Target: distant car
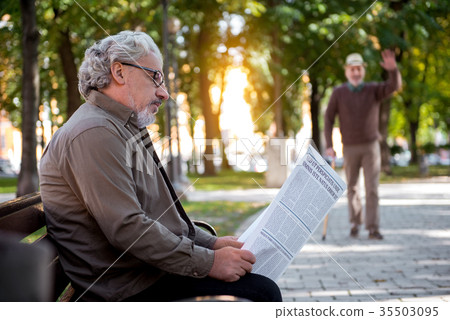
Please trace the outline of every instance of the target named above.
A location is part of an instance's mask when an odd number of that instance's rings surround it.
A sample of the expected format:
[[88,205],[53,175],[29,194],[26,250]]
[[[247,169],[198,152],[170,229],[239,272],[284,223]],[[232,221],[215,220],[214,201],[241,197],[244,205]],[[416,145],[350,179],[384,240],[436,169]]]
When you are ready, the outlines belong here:
[[11,163],[8,159],[0,159],[0,177],[15,177],[17,176],[17,172],[15,172]]
[[444,151],[443,151],[439,154],[429,154],[425,155],[427,162],[430,165],[444,165],[446,166],[450,165],[450,159],[448,153]]
[[397,153],[390,158],[390,162],[392,165],[404,167],[408,166],[411,159],[411,152],[408,150],[407,150],[400,153]]
[[426,160],[428,165],[439,165],[441,161],[439,155],[435,154],[429,154],[425,155],[425,157]]

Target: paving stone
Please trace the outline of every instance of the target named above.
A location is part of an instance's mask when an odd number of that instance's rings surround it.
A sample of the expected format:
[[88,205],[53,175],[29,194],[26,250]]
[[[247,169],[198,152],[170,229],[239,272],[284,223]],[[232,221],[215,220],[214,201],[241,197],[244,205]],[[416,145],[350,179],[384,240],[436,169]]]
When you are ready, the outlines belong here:
[[[429,183],[425,186],[418,183],[408,184],[380,185],[380,193],[388,196],[388,201],[381,201],[381,231],[385,238],[381,241],[367,240],[367,231],[361,230],[359,239],[350,239],[346,204],[344,198],[330,212],[326,240],[321,242],[322,229],[320,225],[313,237],[294,260],[286,275],[290,281],[279,283],[280,287],[287,286],[294,288],[293,281],[299,281],[298,289],[307,288],[311,291],[309,297],[303,292],[296,293],[289,290],[288,297],[310,301],[314,298],[326,301],[375,301],[449,301],[450,294],[450,213],[448,209],[450,204],[450,178],[443,183]],[[301,274],[302,278],[290,278],[295,269]]]
[[[383,241],[369,240],[367,230],[361,227],[359,239],[354,239],[349,236],[350,229],[347,210],[347,201],[345,196],[339,200],[329,214],[326,240],[322,241],[323,225],[319,226],[311,238],[278,281],[284,301],[314,302],[319,301],[365,302],[374,301],[450,301],[450,177],[441,177],[405,183],[379,185],[381,233],[385,236]],[[267,198],[268,192],[275,197],[277,189],[254,189],[253,190],[213,191],[214,192],[195,191],[188,194],[188,199],[192,201],[225,200],[257,202]],[[236,233],[241,235],[256,217],[256,215],[246,221]]]

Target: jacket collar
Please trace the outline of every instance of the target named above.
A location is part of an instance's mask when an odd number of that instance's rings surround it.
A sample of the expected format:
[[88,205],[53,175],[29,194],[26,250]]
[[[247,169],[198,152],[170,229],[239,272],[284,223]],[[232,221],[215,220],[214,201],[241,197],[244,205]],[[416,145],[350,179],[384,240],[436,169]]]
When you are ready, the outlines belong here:
[[99,107],[105,111],[112,115],[117,119],[124,125],[130,123],[137,127],[137,116],[134,111],[104,94],[99,91],[93,90],[88,94],[88,101],[93,104]]

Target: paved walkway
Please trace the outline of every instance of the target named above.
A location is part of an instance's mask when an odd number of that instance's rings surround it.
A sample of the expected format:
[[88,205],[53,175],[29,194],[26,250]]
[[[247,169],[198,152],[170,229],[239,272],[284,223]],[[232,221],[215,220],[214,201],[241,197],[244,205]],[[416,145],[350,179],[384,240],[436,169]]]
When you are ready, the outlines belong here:
[[[347,302],[360,301],[450,301],[450,177],[445,177],[399,184],[385,184],[380,186],[381,231],[385,238],[383,241],[368,240],[366,230],[361,231],[359,239],[349,238],[346,197],[341,198],[330,213],[326,240],[322,241],[322,224],[317,230],[278,282],[285,301],[323,301],[343,301]],[[188,195],[188,199],[199,201],[215,200],[246,201],[269,201],[276,195],[277,189],[264,190],[207,192],[193,192]],[[247,221],[238,232],[242,232],[251,221]]]
[[0,193],[0,202],[2,202],[10,200],[15,198],[16,196],[16,194],[14,193]]

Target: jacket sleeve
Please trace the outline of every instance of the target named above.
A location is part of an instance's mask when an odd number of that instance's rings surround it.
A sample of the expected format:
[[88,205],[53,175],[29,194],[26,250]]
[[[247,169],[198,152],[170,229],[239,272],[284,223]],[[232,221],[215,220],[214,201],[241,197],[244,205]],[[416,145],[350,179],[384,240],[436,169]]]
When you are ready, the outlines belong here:
[[208,232],[204,230],[199,227],[195,226],[196,232],[196,236],[194,242],[198,245],[207,248],[212,249],[217,239],[218,238],[212,235]]
[[334,89],[330,98],[327,109],[324,116],[324,132],[326,143],[326,148],[330,148],[333,147],[332,139],[332,135],[333,127],[335,121],[335,117],[338,111],[337,91]]
[[[132,169],[126,165],[127,150],[125,141],[110,129],[105,127],[98,127],[86,131],[74,139],[68,148],[63,162],[64,174],[74,177],[68,181],[75,181],[71,187],[95,220],[99,228],[111,245],[123,254],[127,253],[151,265],[167,272],[194,277],[203,277],[207,275],[212,267],[214,259],[214,251],[202,246],[196,245],[193,240],[181,235],[173,233],[163,221],[167,221],[169,215],[161,217],[167,212],[159,212],[156,216],[147,214],[142,209],[136,194],[136,189]],[[160,190],[148,190],[148,192],[161,195]],[[79,161],[81,153],[84,161]]]
[[400,89],[402,82],[402,80],[401,75],[398,69],[396,67],[396,69],[388,71],[388,79],[385,81],[378,84],[376,91],[376,97],[378,101],[380,101],[390,96],[391,94]]

